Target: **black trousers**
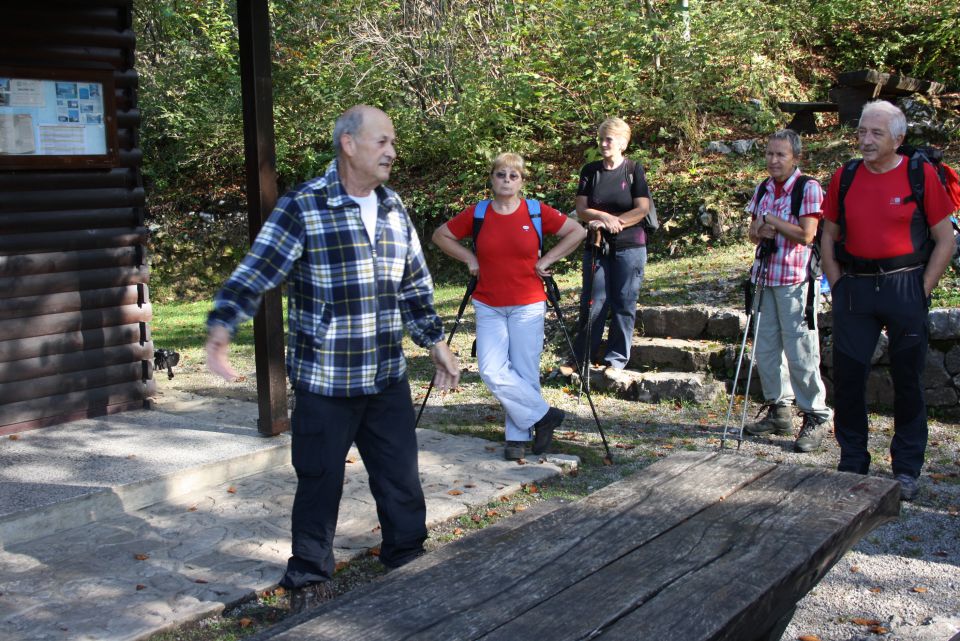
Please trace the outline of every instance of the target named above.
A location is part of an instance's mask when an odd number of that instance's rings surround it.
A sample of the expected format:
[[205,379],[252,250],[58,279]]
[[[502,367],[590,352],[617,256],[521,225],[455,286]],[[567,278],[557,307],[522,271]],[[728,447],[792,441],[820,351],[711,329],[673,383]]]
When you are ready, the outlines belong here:
[[419,477],[414,413],[408,381],[405,377],[379,394],[347,398],[322,396],[298,390],[292,420],[292,461],[299,480],[292,510],[292,553],[280,586],[291,588],[328,580],[333,576],[335,566],[333,544],[345,472],[345,460],[352,443],[356,443],[369,476],[370,488],[376,503],[382,537],[380,560],[389,567],[398,567],[420,555],[427,535],[425,502]]
[[833,290],[834,384],[835,434],[841,450],[838,470],[867,474],[871,459],[868,450],[868,424],[865,394],[871,361],[881,329],[886,326],[889,339],[890,368],[894,389],[894,435],[890,447],[893,473],[919,477],[923,463],[928,433],[925,402],[922,381],[928,346],[927,319],[929,304],[923,293],[923,268],[883,275],[859,276],[846,275],[835,283]]

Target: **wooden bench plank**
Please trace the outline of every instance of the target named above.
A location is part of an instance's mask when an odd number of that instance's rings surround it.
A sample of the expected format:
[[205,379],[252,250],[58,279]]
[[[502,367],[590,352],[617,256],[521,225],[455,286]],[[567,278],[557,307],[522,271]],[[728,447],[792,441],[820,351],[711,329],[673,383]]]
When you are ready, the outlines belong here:
[[309,614],[315,618],[272,638],[313,640],[472,639],[578,639],[602,629],[602,638],[700,638],[698,630],[709,625],[732,635],[756,632],[777,622],[861,534],[897,512],[897,486],[893,482],[814,469],[780,466],[728,453],[681,453],[579,501],[509,528],[487,530],[416,561],[367,589],[359,590]]
[[844,86],[874,90],[879,86],[880,90],[878,95],[908,95],[914,93],[922,93],[930,95],[938,94],[944,92],[945,86],[941,83],[897,75],[884,73],[869,69],[839,73],[838,82]]
[[[689,452],[670,457],[625,480],[609,486],[584,499],[514,529],[488,538],[483,544],[464,545],[459,554],[443,563],[433,563],[428,555],[404,568],[404,575],[380,586],[375,599],[365,598],[351,606],[335,601],[331,610],[317,610],[322,616],[296,629],[289,639],[322,640],[399,639],[418,638],[462,640],[481,635],[516,613],[517,617],[552,593],[562,591],[609,562],[610,557],[628,552],[677,524],[773,470],[777,466],[750,458]],[[367,619],[363,628],[353,628],[349,621]]]
[[[772,628],[815,585],[856,541],[876,526],[899,514],[899,491],[893,481],[867,482],[853,475],[825,474],[796,468],[781,469],[758,483],[767,487],[749,488],[709,514],[705,513],[692,524],[686,540],[701,547],[699,535],[710,538],[720,554],[701,567],[658,590],[654,597],[622,618],[597,638],[607,641],[642,638],[725,639],[732,641],[751,639]],[[805,486],[800,494],[789,487],[794,481]],[[700,550],[690,547],[691,558],[705,557]]]
[[838,111],[838,105],[833,102],[779,102],[778,106],[780,110],[786,113],[815,112],[834,112]]

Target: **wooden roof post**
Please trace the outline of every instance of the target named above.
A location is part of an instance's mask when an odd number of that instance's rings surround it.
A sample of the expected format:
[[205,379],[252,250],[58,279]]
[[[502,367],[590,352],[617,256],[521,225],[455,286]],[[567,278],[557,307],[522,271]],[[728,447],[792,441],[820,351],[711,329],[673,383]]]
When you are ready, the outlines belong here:
[[[267,0],[238,0],[237,5],[246,166],[249,234],[252,242],[277,201],[277,188],[271,64],[270,24]],[[282,312],[282,291],[278,288],[266,293],[254,320],[255,350],[259,414],[258,429],[262,435],[273,436],[289,429],[290,423],[287,413],[286,382],[284,355],[284,330]]]

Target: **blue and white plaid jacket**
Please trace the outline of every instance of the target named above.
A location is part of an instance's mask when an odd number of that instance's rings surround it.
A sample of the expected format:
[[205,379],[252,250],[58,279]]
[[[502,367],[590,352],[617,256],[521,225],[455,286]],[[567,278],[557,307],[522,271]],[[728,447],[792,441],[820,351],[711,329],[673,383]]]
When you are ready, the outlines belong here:
[[293,388],[327,396],[351,396],[375,394],[401,378],[407,369],[401,346],[404,324],[416,344],[427,347],[443,339],[443,325],[433,306],[433,285],[416,232],[398,195],[383,186],[377,187],[378,205],[375,248],[371,243],[362,222],[359,205],[349,197],[339,181],[336,159],[330,164],[324,176],[312,179],[283,195],[259,233],[251,249],[217,295],[207,325],[223,325],[233,336],[238,325],[254,315],[264,292],[288,281],[288,326],[287,371]]

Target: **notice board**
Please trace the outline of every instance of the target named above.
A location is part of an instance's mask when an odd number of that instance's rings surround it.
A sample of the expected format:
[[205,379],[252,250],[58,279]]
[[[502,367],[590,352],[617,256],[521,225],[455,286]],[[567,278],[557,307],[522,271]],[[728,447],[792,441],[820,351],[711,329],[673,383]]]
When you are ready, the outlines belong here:
[[113,76],[109,71],[79,70],[25,69],[0,66],[0,169],[80,167],[102,168],[115,166],[117,158],[117,134]]

